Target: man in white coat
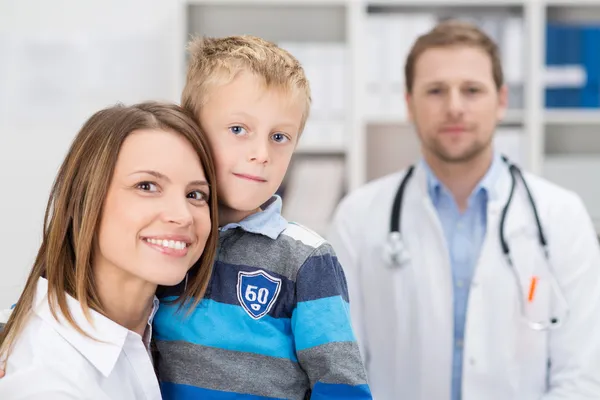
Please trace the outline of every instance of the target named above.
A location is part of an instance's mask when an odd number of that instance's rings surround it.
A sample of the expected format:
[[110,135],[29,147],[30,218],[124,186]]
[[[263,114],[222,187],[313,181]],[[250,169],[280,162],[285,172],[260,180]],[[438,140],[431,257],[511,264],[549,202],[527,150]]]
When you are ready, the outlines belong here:
[[507,107],[507,90],[504,84],[498,49],[489,37],[472,25],[447,20],[416,41],[405,66],[408,111],[422,145],[422,157],[406,182],[398,220],[401,236],[400,264],[391,263],[387,246],[393,200],[408,171],[401,171],[369,183],[347,196],[337,208],[329,238],[347,275],[353,320],[375,400],[555,400],[600,399],[600,251],[592,222],[579,196],[511,165],[493,149],[493,134]]

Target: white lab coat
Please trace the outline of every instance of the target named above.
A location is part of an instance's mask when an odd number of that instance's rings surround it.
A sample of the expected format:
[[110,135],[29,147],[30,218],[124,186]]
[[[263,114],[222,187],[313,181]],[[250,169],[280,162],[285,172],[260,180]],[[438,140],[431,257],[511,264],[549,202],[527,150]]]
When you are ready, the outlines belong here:
[[[534,197],[548,241],[552,265],[570,307],[570,317],[560,329],[550,332],[533,331],[522,321],[515,278],[502,253],[499,240],[499,219],[509,194],[511,177],[504,164],[496,186],[497,193],[488,202],[486,236],[474,274],[469,298],[465,331],[463,375],[463,400],[555,400],[600,399],[600,252],[593,226],[582,202],[575,194],[538,177],[526,174],[526,179]],[[453,286],[448,251],[436,212],[428,196],[425,171],[418,166],[407,186],[401,216],[404,244],[412,257],[410,264],[393,270],[383,262],[383,247],[389,230],[392,202],[404,172],[394,174],[370,183],[347,196],[337,208],[329,238],[347,275],[353,323],[365,362],[375,400],[450,400],[453,345]],[[517,186],[505,225],[505,233],[514,262],[522,277],[530,277],[534,267],[546,262],[537,240],[537,229],[524,187],[517,178]],[[550,317],[549,286],[540,284],[536,293],[537,309],[535,317]],[[530,282],[522,278],[525,294]]]

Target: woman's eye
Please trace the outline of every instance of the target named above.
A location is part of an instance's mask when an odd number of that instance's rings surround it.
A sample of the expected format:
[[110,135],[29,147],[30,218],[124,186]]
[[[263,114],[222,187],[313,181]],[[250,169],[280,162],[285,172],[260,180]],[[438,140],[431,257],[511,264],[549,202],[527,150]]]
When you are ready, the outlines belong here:
[[194,200],[201,201],[207,201],[208,197],[204,192],[197,190],[189,193],[187,197]]
[[272,135],[272,137],[275,142],[282,143],[289,141],[289,138],[285,135],[281,133],[276,133]]
[[137,186],[138,188],[143,191],[153,192],[157,191],[157,185],[151,182],[141,182],[137,184]]
[[241,135],[246,133],[246,129],[241,126],[233,126],[228,129],[235,135]]

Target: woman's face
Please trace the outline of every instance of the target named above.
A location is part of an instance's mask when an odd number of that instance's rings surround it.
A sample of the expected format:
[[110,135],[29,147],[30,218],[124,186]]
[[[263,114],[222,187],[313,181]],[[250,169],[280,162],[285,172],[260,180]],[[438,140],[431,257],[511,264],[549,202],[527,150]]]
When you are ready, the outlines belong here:
[[96,253],[93,261],[94,267],[117,274],[129,275],[157,285],[175,285],[182,281],[190,268],[201,256],[210,233],[211,221],[208,200],[210,192],[200,160],[192,145],[181,135],[169,131],[157,130],[139,130],[130,134],[122,145],[104,204],[96,246]]

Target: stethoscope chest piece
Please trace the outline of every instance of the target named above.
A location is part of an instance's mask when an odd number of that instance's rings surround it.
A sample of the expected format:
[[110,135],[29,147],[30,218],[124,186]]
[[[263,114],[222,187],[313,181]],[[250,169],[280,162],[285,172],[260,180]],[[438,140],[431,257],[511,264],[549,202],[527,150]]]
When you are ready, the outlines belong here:
[[397,231],[389,232],[384,251],[384,255],[386,263],[390,266],[396,267],[401,266],[406,264],[410,259],[408,252],[404,245],[401,233]]

